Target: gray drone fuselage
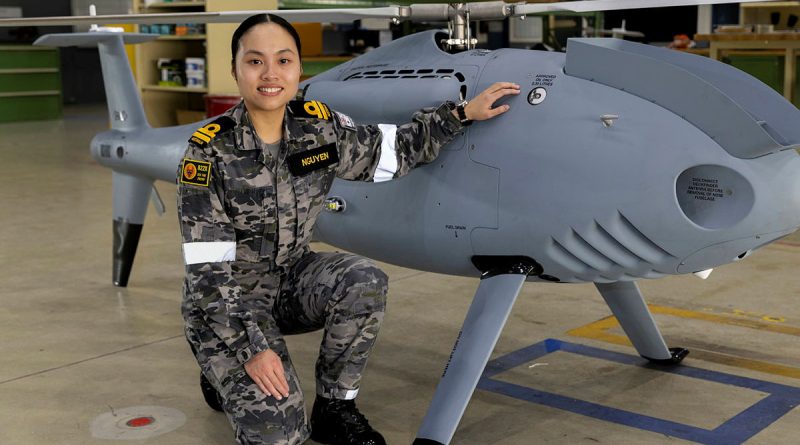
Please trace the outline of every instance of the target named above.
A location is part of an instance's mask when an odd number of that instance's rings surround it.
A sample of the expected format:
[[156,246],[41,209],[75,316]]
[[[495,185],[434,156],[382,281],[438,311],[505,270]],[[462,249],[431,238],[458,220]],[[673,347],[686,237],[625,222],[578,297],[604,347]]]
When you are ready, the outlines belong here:
[[[421,33],[392,43],[313,79],[306,93],[363,123],[404,123],[415,109],[457,99],[463,86],[469,98],[499,80],[519,83],[523,93],[507,101],[511,110],[496,119],[473,124],[447,146],[436,161],[401,179],[375,184],[337,181],[330,194],[346,200],[346,212],[324,214],[317,223],[316,236],[331,244],[393,264],[457,275],[478,274],[470,260],[473,255],[516,255],[529,257],[543,265],[545,279],[566,282],[615,282],[700,271],[737,260],[762,245],[796,230],[800,223],[800,155],[781,146],[747,159],[747,143],[764,151],[763,134],[741,134],[743,130],[724,121],[726,109],[747,101],[726,103],[711,93],[727,86],[720,81],[700,97],[690,96],[692,84],[727,75],[732,88],[748,88],[761,95],[747,110],[765,116],[776,106],[783,114],[780,129],[793,144],[800,142],[800,112],[775,92],[733,68],[696,56],[676,53],[695,65],[670,72],[658,65],[676,66],[653,57],[670,56],[675,52],[649,47],[646,58],[623,50],[644,46],[611,39],[573,39],[565,54],[512,49],[492,51],[475,50],[449,55],[437,48],[433,33]],[[738,158],[719,143],[727,132],[734,135]],[[636,69],[635,62],[650,63],[664,76],[643,78],[647,67]],[[604,75],[626,87],[627,91],[597,81]],[[701,121],[703,113],[722,121],[719,128]],[[526,97],[539,87],[545,90],[544,100]],[[662,94],[668,108],[648,97]],[[614,61],[607,52],[632,60]],[[764,123],[749,130],[763,132]],[[640,79],[639,91],[630,92]]]
[[[800,141],[800,111],[758,81],[726,65],[703,58],[611,39],[571,39],[567,54],[512,49],[468,51],[450,55],[437,47],[435,31],[402,38],[307,81],[306,95],[352,117],[358,124],[379,123],[404,124],[419,109],[475,95],[497,81],[515,82],[523,87],[521,95],[499,101],[510,105],[510,110],[497,118],[466,127],[431,164],[418,168],[405,177],[377,184],[336,180],[330,194],[346,201],[345,212],[322,214],[314,231],[318,240],[379,260],[421,270],[468,276],[481,274],[471,261],[474,256],[525,256],[541,264],[544,273],[527,279],[566,282],[617,282],[701,271],[734,261],[800,227],[800,157],[794,149]],[[95,159],[114,170],[173,182],[188,138],[200,124],[135,132],[114,130],[99,134],[91,144]]]

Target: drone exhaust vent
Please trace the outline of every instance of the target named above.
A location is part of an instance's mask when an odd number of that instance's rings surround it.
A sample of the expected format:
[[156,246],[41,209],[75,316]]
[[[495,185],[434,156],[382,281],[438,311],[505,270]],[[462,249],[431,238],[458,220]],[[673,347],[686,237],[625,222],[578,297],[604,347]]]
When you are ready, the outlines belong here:
[[425,79],[437,78],[444,79],[450,79],[454,77],[463,84],[467,78],[460,72],[456,72],[455,69],[449,68],[434,69],[432,68],[417,69],[419,70],[407,69],[396,70],[366,71],[353,73],[343,79],[343,81],[362,79],[376,79],[380,78],[395,79],[393,78],[414,79],[418,78]]

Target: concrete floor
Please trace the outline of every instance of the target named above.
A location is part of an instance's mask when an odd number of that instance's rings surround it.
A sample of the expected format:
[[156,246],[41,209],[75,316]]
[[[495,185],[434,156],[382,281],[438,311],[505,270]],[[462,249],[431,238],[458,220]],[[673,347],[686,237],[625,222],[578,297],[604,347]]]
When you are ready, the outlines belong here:
[[[93,134],[108,127],[104,107],[67,108],[65,120],[0,125],[0,151],[3,155],[0,228],[0,444],[98,444],[110,441],[91,437],[91,422],[108,411],[121,417],[127,407],[152,406],[176,409],[186,415],[186,423],[172,432],[138,442],[150,444],[231,444],[232,434],[224,416],[206,408],[196,383],[198,370],[184,340],[179,305],[182,274],[173,184],[157,184],[168,207],[168,215],[148,214],[129,287],[122,290],[111,285],[111,174],[89,158],[88,143]],[[698,379],[564,351],[555,352],[495,376],[496,380],[550,393],[538,404],[478,389],[452,442],[458,444],[668,444],[693,442],[642,428],[648,419],[657,418],[710,431],[764,398],[769,390],[741,388],[729,383],[733,375],[800,388],[800,306],[795,303],[800,283],[800,238],[796,235],[738,263],[716,270],[706,282],[687,275],[640,283],[649,301],[659,307],[655,316],[671,346],[685,346],[693,351],[684,365],[721,373],[723,382]],[[388,314],[363,383],[359,405],[391,445],[411,443],[427,407],[477,283],[477,279],[455,278],[385,265],[391,279]],[[592,285],[526,285],[523,290],[493,357],[549,339],[634,355],[633,349],[620,341],[620,330],[611,321],[597,322],[610,314]],[[796,400],[788,397],[788,414],[769,419],[747,444],[797,444],[800,415]],[[288,339],[306,394],[314,395],[313,364],[320,336],[314,333]],[[626,421],[601,420],[612,408],[648,416]],[[594,417],[578,413],[579,400],[603,406]],[[567,409],[553,408],[554,393],[565,397]],[[779,385],[776,396],[791,394],[791,388]],[[745,424],[758,417],[744,415]]]

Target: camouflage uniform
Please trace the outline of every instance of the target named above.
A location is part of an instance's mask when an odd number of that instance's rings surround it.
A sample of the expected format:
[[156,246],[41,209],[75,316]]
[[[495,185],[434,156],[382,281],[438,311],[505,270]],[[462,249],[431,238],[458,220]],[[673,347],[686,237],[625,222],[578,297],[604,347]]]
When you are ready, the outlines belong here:
[[[225,411],[235,430],[237,441],[243,444],[299,444],[310,436],[299,383],[282,335],[325,329],[316,368],[317,393],[329,398],[353,398],[357,392],[360,378],[383,318],[388,277],[370,261],[352,254],[310,252],[309,245],[313,227],[334,178],[370,181],[402,176],[417,165],[435,160],[441,146],[449,142],[461,126],[447,104],[413,114],[412,122],[403,126],[381,125],[355,126],[347,116],[330,111],[323,103],[296,101],[288,103],[284,121],[284,138],[276,160],[255,135],[243,102],[193,134],[179,173],[178,205],[186,269],[182,306],[186,335],[204,375],[221,394]],[[281,357],[289,386],[289,396],[280,401],[261,392],[242,367],[252,356],[269,348]]]

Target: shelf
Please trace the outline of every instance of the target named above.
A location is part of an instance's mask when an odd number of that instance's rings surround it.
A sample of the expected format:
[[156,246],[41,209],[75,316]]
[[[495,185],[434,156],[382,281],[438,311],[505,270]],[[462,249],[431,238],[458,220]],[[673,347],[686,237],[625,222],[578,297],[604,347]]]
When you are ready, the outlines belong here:
[[209,89],[205,88],[171,86],[146,85],[142,87],[142,91],[156,91],[171,92],[194,93],[207,93]]
[[54,49],[51,47],[37,46],[33,46],[21,44],[15,45],[0,45],[0,51],[46,51]]
[[[201,110],[205,108],[204,94],[227,94],[238,90],[230,72],[230,40],[237,24],[217,23],[207,25],[205,31],[194,29],[203,34],[191,34],[181,35],[152,33],[155,42],[134,47],[136,68],[134,72],[146,116],[152,126],[158,128],[177,124],[175,110]],[[198,0],[194,1],[178,0],[174,1],[156,0],[134,0],[129,2],[136,13],[149,14],[162,14],[184,12],[217,12],[235,10],[279,9],[277,0]],[[179,86],[159,86],[160,74],[156,67],[156,61],[161,58],[182,59],[188,57],[201,57],[205,59],[206,83],[204,88],[198,88]],[[185,19],[183,23],[192,24],[192,19]],[[152,27],[147,31],[156,31]]]
[[45,96],[61,95],[61,90],[41,90],[39,91],[32,91],[10,92],[0,92],[0,98],[17,97]]
[[278,0],[278,9],[321,9],[344,8],[369,8],[387,5],[391,2],[378,2],[371,0]]
[[756,34],[758,33],[726,33],[704,34],[695,34],[694,40],[701,41],[745,41],[756,42],[760,41],[764,42],[781,41],[790,42],[800,40],[800,33],[785,31],[779,31],[779,32]]
[[740,8],[746,9],[755,8],[770,8],[791,7],[795,7],[800,6],[800,1],[778,1],[774,2],[766,2],[744,3],[740,4]]
[[157,40],[179,40],[177,41],[184,40],[206,40],[206,34],[195,34],[193,35],[160,35]]
[[198,7],[205,7],[205,1],[177,1],[175,2],[157,2],[149,4],[141,4],[141,9],[173,8]]
[[0,74],[28,74],[51,73],[59,73],[59,68],[14,68],[12,69],[0,69]]

